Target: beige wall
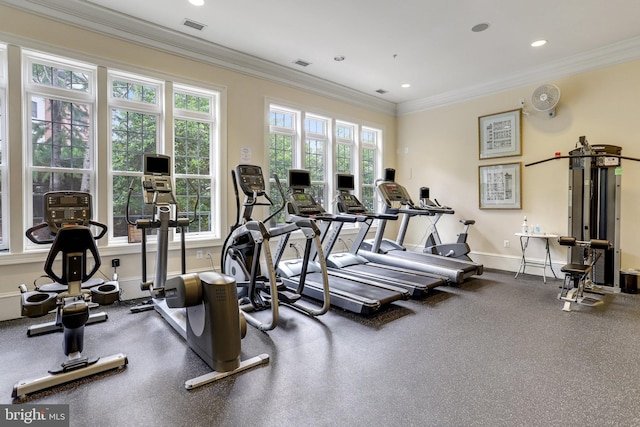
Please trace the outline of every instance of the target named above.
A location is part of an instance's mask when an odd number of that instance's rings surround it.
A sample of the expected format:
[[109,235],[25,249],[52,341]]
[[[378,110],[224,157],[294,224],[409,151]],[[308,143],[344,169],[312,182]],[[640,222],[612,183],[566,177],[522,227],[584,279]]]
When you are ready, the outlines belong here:
[[[302,90],[260,79],[145,47],[27,14],[5,7],[0,7],[0,42],[64,55],[107,67],[142,73],[176,81],[186,80],[190,83],[200,83],[224,88],[226,94],[225,141],[224,169],[229,170],[240,162],[240,147],[251,148],[253,163],[264,165],[266,156],[266,99],[273,99],[299,106],[313,112],[324,113],[333,117],[378,127],[384,129],[384,153],[386,165],[395,161],[395,117],[337,101]],[[0,320],[18,316],[17,288],[20,283],[31,284],[41,273],[46,253],[35,254],[0,254]],[[139,293],[140,267],[139,245],[101,248],[103,271],[111,275],[110,260],[115,257],[121,258],[120,279],[126,290],[125,299],[143,295]],[[13,172],[11,178],[11,238],[14,242],[23,240],[21,201],[22,188],[19,165],[12,166]],[[195,250],[212,253],[215,266],[219,266],[220,242],[207,241],[187,244],[187,265],[190,270],[208,269],[210,264],[206,256],[201,260],[195,260]],[[20,163],[22,150],[21,131],[12,118],[20,116],[19,95],[15,91],[9,94],[15,102],[9,106],[10,128],[9,142],[12,163]],[[227,221],[222,224],[223,238],[236,214],[231,183],[227,183],[222,200],[226,207]],[[174,248],[169,255],[169,274],[180,271],[179,252]],[[98,194],[96,198],[100,206],[101,222],[107,222],[105,204],[100,202],[107,194]],[[153,253],[149,260],[149,273],[154,271]],[[98,140],[104,140],[108,135],[99,135]],[[225,179],[230,173],[224,172]]]
[[[640,60],[554,81],[560,88],[562,93],[556,117],[550,119],[543,113],[535,112],[528,103],[524,109],[531,113],[523,118],[523,156],[478,161],[478,117],[518,108],[520,98],[528,99],[538,84],[453,105],[398,117],[398,166],[404,168],[398,172],[398,180],[405,185],[416,200],[420,186],[430,187],[432,197],[456,209],[455,218],[442,218],[439,229],[443,240],[453,239],[460,228],[457,219],[468,218],[477,220],[470,233],[469,240],[475,259],[490,267],[511,270],[517,270],[520,247],[513,233],[518,232],[525,214],[530,225],[540,224],[544,231],[562,234],[567,233],[568,191],[568,160],[560,160],[522,169],[522,210],[503,211],[478,209],[478,165],[512,162],[528,163],[554,156],[557,151],[567,154],[583,134],[591,144],[609,144],[621,146],[625,156],[640,157],[640,130],[638,123],[637,89],[640,84]],[[636,222],[640,200],[640,162],[623,161],[621,233],[622,268],[640,268],[640,228]],[[424,244],[424,223],[416,220],[410,230],[408,243],[420,246]],[[566,251],[554,244],[551,258],[558,264],[565,263]],[[541,242],[531,242],[530,255],[540,260],[543,256]],[[509,240],[511,248],[503,248],[503,240]],[[531,269],[532,274],[541,273],[540,269]]]

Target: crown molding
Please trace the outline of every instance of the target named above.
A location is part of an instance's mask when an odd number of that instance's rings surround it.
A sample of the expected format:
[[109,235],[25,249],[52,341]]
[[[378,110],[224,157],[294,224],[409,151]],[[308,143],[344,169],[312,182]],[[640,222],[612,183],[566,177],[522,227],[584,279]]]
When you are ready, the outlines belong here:
[[507,79],[502,79],[484,83],[479,85],[465,87],[455,90],[420,99],[399,103],[397,107],[397,115],[403,115],[444,106],[490,95],[521,87],[558,79],[635,60],[640,59],[640,36],[617,43],[612,44],[581,54],[561,59],[522,73],[516,74]]
[[127,16],[82,0],[0,0],[0,5],[4,5],[23,11],[48,18],[59,22],[153,48],[162,51],[247,75],[289,86],[356,106],[395,116],[396,112],[396,103],[379,98],[348,87],[295,70],[195,37]]

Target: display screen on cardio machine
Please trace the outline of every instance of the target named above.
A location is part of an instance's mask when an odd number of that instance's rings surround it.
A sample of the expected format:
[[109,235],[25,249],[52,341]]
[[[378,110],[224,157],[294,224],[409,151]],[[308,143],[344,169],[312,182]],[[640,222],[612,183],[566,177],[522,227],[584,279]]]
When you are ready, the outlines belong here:
[[[158,193],[167,194],[172,192],[172,180],[170,176],[164,176],[146,175],[142,177],[142,184],[144,196],[145,203],[150,204],[154,202],[154,194]],[[156,203],[164,200],[158,200],[156,195]]]
[[239,184],[242,190],[245,194],[250,196],[255,193],[260,194],[264,193],[265,189],[265,184],[261,169],[259,166],[247,165],[239,165],[236,170],[239,180]]
[[92,203],[91,194],[84,192],[50,192],[45,194],[45,213],[44,211],[45,220],[54,232],[65,225],[76,224],[86,224],[92,217]]
[[319,206],[309,194],[300,192],[291,194],[292,203],[295,209],[299,214],[308,215],[314,215],[324,213],[322,208]]

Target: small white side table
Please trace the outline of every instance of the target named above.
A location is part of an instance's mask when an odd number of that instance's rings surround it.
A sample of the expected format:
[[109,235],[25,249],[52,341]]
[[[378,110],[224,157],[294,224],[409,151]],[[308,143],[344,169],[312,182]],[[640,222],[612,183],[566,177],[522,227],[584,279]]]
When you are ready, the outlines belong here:
[[[542,233],[516,233],[514,234],[520,238],[520,242],[522,254],[521,262],[518,270],[515,276],[516,279],[520,273],[525,274],[526,266],[543,268],[543,280],[546,284],[546,270],[548,266],[556,279],[557,277],[552,265],[550,253],[549,239],[557,239],[559,235]],[[527,250],[530,238],[540,239],[544,239],[545,243],[545,257],[543,262],[537,261],[531,261],[526,259],[526,250]]]

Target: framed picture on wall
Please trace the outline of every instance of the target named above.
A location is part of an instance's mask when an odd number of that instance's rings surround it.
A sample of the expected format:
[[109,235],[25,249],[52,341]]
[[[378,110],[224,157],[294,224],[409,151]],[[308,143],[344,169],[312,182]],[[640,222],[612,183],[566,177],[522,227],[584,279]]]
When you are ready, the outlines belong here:
[[519,156],[522,152],[522,142],[521,121],[522,109],[518,109],[490,115],[478,117],[479,135],[479,159],[483,159],[514,156]]
[[521,162],[513,163],[499,164],[479,166],[479,207],[482,209],[521,209],[521,172],[522,166]]

